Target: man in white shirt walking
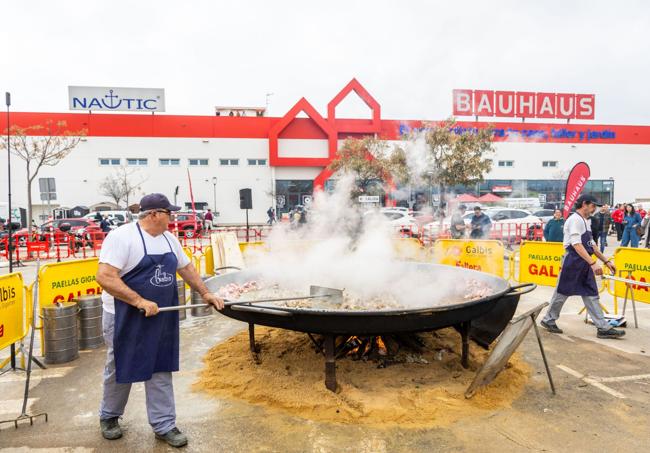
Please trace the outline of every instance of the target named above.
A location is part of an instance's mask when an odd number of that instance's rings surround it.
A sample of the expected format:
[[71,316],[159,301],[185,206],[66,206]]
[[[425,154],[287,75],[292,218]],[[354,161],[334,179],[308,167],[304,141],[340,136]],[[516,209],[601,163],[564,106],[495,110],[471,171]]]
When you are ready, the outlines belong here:
[[597,206],[597,201],[592,195],[581,195],[576,202],[575,208],[576,212],[567,219],[564,225],[564,242],[565,253],[557,286],[550,302],[549,308],[540,325],[552,333],[563,333],[556,323],[565,302],[569,296],[578,295],[582,297],[583,302],[597,329],[597,338],[619,338],[625,335],[625,331],[614,329],[605,319],[600,303],[599,294],[595,278],[596,275],[602,275],[602,269],[592,257],[593,254],[608,267],[613,275],[616,270],[612,262],[605,257],[595,246],[588,220],[595,211]]

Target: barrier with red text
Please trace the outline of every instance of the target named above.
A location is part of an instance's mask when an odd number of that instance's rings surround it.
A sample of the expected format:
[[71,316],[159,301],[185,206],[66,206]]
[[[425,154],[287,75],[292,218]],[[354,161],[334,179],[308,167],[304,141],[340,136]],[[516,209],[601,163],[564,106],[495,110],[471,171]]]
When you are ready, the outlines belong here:
[[488,240],[439,239],[434,243],[433,250],[433,259],[436,263],[476,270],[504,277],[504,262],[505,250],[504,246],[500,241]]

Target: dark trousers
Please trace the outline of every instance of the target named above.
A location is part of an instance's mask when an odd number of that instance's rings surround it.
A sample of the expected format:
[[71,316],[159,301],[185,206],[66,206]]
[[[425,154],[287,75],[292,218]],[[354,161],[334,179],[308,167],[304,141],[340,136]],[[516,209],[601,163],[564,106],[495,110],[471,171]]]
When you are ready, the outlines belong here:
[[623,232],[623,225],[620,223],[615,223],[615,226],[617,238],[618,241],[621,241]]

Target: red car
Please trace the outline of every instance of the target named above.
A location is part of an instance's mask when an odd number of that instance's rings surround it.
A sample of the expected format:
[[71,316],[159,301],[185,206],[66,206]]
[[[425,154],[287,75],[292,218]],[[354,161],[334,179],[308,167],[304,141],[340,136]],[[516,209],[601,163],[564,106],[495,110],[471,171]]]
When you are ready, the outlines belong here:
[[39,227],[42,233],[50,232],[61,233],[60,225],[66,223],[71,226],[69,233],[75,233],[82,229],[86,232],[92,233],[93,232],[102,231],[98,223],[91,219],[77,218],[71,218],[69,219],[56,219],[43,224]]
[[[32,237],[41,241],[48,239],[49,233],[53,233],[57,236],[63,233],[59,227],[61,224],[68,223],[71,227],[69,233],[74,234],[83,230],[84,233],[89,233],[87,238],[91,238],[92,233],[101,232],[101,229],[97,223],[91,219],[79,218],[66,218],[64,219],[57,219],[46,222],[36,229],[32,228]],[[23,246],[28,236],[27,228],[22,229],[17,231],[14,235],[19,244]]]
[[203,220],[196,214],[189,212],[179,212],[177,213],[172,213],[171,219],[168,225],[168,230],[173,233],[178,228],[179,235],[182,235],[187,238],[192,238],[198,235],[200,235],[203,228]]

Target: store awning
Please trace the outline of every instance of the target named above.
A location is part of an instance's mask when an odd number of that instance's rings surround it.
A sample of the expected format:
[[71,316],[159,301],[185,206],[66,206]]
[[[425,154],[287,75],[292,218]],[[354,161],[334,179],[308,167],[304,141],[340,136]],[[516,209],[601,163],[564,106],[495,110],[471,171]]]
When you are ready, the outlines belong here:
[[461,194],[456,197],[453,201],[458,202],[468,203],[473,202],[478,202],[479,198],[469,194]]
[[478,201],[487,203],[494,202],[498,202],[502,201],[502,198],[498,196],[491,193],[488,193],[478,198]]

